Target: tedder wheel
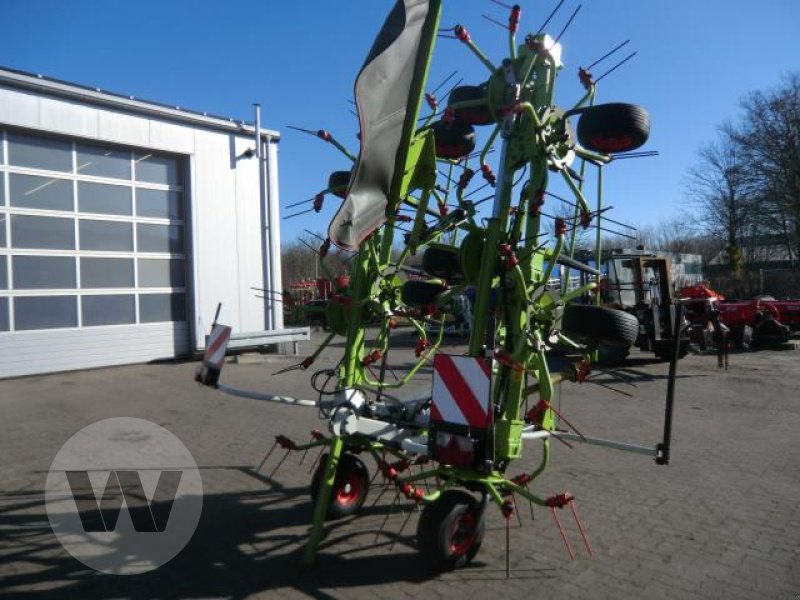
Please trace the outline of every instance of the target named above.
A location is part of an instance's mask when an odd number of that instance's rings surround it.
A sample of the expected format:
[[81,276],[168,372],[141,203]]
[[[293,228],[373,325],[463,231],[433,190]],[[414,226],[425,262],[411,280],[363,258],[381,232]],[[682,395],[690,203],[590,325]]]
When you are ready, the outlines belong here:
[[460,86],[453,89],[450,94],[448,100],[448,107],[458,103],[469,102],[473,102],[477,105],[454,109],[455,118],[472,125],[485,125],[495,123],[488,106],[487,97],[487,91],[485,86]]
[[447,571],[465,566],[474,558],[481,546],[485,530],[485,521],[482,507],[474,497],[462,490],[447,490],[435,501],[426,505],[418,522],[417,537],[419,549],[429,566],[436,572]]
[[474,128],[469,124],[456,119],[449,123],[442,121],[438,121],[431,125],[434,136],[435,144],[435,153],[438,158],[454,160],[459,160],[467,156],[475,149],[476,143],[476,137]]
[[422,262],[422,269],[431,276],[448,280],[450,282],[459,282],[463,279],[463,275],[459,253],[459,249],[455,247],[428,246],[423,253]]
[[402,302],[411,306],[424,306],[436,304],[437,296],[448,289],[444,284],[425,281],[408,281],[403,284],[401,292]]
[[331,190],[331,193],[341,198],[345,198],[347,187],[349,186],[351,175],[351,171],[335,171],[330,174],[328,182],[328,186]]
[[561,330],[567,337],[596,342],[614,346],[631,346],[636,340],[639,330],[639,322],[635,316],[621,310],[591,305],[577,304],[570,304],[565,307],[562,320]]
[[[368,469],[361,460],[351,454],[344,453],[340,457],[328,507],[327,518],[336,519],[358,513],[366,498],[369,486],[369,476]],[[311,499],[316,503],[324,475],[328,456],[325,454],[320,457],[319,464],[311,481]]]
[[603,153],[615,153],[632,151],[641,146],[647,141],[650,129],[650,120],[648,112],[644,108],[631,104],[615,103],[592,106],[583,110],[578,122],[577,133],[580,144],[586,149]]

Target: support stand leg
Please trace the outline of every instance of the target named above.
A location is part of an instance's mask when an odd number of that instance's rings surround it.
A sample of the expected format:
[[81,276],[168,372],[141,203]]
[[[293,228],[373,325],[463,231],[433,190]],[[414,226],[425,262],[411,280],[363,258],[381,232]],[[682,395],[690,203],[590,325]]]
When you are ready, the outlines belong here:
[[304,561],[306,565],[312,564],[315,560],[319,543],[321,539],[325,520],[330,500],[331,490],[334,483],[337,466],[343,447],[342,437],[336,436],[331,439],[330,449],[326,464],[325,474],[316,503],[312,525],[309,534],[309,538],[305,548]]

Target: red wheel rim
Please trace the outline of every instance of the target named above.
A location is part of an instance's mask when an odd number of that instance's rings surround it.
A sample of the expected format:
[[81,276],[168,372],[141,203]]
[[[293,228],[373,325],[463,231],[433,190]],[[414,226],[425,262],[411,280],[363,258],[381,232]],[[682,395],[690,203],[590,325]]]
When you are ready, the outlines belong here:
[[613,135],[594,136],[591,140],[592,145],[604,151],[619,151],[627,149],[633,145],[633,140],[631,136],[627,135],[614,136]]
[[339,479],[333,492],[335,501],[340,505],[345,506],[350,506],[356,503],[361,494],[362,488],[361,478],[354,471],[350,471],[343,474],[340,480]]
[[467,553],[474,544],[476,536],[476,521],[475,516],[470,512],[457,515],[449,530],[449,546],[450,552],[456,555],[462,555]]

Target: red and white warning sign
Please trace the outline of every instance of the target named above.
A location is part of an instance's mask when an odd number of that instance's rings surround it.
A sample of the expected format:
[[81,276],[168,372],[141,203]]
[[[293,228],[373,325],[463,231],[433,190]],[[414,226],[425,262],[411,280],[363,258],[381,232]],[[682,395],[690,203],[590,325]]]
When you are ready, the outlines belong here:
[[216,387],[221,374],[221,371],[232,330],[230,326],[215,324],[212,329],[211,334],[208,336],[202,364],[197,370],[195,374],[195,380],[204,385]]
[[485,429],[489,427],[491,422],[491,364],[487,359],[480,357],[458,356],[436,354],[434,358],[434,372],[432,394],[431,420],[453,424]]
[[227,345],[229,341],[232,329],[230,326],[215,324],[208,338],[203,360],[206,365],[219,369],[221,366],[225,356]]

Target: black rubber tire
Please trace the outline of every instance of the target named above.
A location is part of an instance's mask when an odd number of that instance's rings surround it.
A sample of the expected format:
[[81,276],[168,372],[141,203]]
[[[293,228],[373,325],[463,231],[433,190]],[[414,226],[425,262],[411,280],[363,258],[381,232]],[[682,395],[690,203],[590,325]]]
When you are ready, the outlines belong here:
[[[328,507],[327,519],[339,519],[359,512],[363,505],[369,489],[370,481],[368,469],[361,460],[351,454],[343,453],[340,457]],[[311,493],[312,502],[316,504],[325,472],[328,455],[324,454],[320,458],[318,466],[312,478],[310,493]]]
[[482,100],[484,104],[462,108],[455,108],[454,112],[456,119],[471,125],[487,125],[495,122],[489,109],[487,97],[487,91],[485,86],[460,86],[453,89],[448,98],[448,106],[463,102]]
[[335,171],[330,174],[328,182],[328,188],[332,190],[331,193],[340,198],[345,198],[347,189],[348,188],[351,176],[351,171]]
[[643,108],[636,105],[619,103],[597,105],[586,109],[581,113],[577,128],[577,134],[580,144],[586,149],[607,154],[633,151],[643,145],[648,140],[650,129],[650,118],[648,112]]
[[437,157],[452,160],[458,160],[465,157],[475,150],[476,142],[476,137],[474,128],[469,124],[456,119],[449,123],[443,121],[439,121],[431,125],[435,141],[435,152]]
[[430,246],[425,249],[422,259],[422,269],[431,276],[444,279],[450,282],[460,282],[463,278],[463,274],[459,254],[459,248],[455,247],[449,248]]
[[599,306],[579,304],[571,304],[566,306],[563,314],[561,330],[568,337],[581,340],[600,343],[615,346],[632,346],[636,340],[639,330],[639,323],[636,317],[624,311]]
[[403,284],[401,292],[401,297],[404,304],[411,306],[424,306],[436,304],[436,297],[441,293],[447,290],[447,286],[440,283],[436,283],[424,281],[408,281]]
[[419,519],[417,530],[417,539],[418,547],[428,565],[435,572],[448,571],[465,566],[472,560],[479,550],[485,533],[485,524],[484,513],[479,502],[472,495],[460,490],[447,490],[435,501],[426,505]]

